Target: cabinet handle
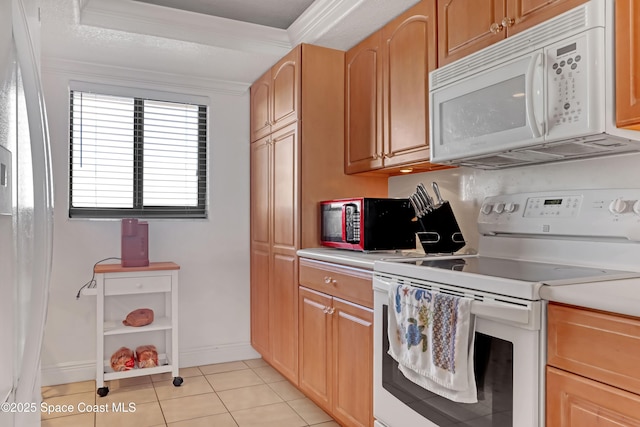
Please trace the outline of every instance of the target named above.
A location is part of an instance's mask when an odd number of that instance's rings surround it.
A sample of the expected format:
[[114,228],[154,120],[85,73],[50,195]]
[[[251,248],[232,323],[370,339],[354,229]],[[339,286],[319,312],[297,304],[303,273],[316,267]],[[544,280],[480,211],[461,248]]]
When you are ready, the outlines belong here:
[[492,23],[489,29],[491,33],[496,34],[504,30],[504,26],[500,23]]
[[325,276],[324,278],[324,282],[325,284],[329,284],[336,285],[338,281],[329,276]]
[[516,21],[512,18],[504,17],[501,22],[501,25],[506,28],[511,27],[515,22]]
[[269,121],[265,121],[264,126],[269,126],[270,124],[270,122]]
[[326,305],[323,309],[323,313],[326,314],[329,312],[329,307],[326,307]]
[[391,158],[395,155],[392,153],[388,153],[383,156],[386,158]]
[[335,312],[335,308],[333,307],[329,308],[328,307],[328,311],[326,313],[330,315],[331,315]]
[[372,157],[373,160],[377,160],[379,158],[377,153],[374,153]]

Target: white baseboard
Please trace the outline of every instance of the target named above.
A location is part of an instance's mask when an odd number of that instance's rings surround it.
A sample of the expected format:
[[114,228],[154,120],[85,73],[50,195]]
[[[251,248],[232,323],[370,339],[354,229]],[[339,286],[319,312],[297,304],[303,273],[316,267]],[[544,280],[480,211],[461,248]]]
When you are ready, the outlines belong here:
[[[237,344],[229,344],[187,349],[180,352],[180,356],[179,363],[180,367],[186,367],[199,366],[241,360],[254,359],[262,356],[254,350],[249,343],[239,343]],[[45,386],[91,380],[94,380],[96,376],[95,360],[86,361],[80,361],[68,362],[45,366],[42,367],[42,385]]]

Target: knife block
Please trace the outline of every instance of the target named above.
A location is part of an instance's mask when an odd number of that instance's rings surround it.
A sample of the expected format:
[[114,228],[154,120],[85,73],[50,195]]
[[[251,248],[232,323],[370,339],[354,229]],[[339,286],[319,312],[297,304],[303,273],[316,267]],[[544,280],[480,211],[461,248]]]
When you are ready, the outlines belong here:
[[426,254],[439,253],[452,253],[464,247],[466,243],[457,222],[449,202],[445,201],[433,210],[427,213],[417,220],[420,231],[415,232]]

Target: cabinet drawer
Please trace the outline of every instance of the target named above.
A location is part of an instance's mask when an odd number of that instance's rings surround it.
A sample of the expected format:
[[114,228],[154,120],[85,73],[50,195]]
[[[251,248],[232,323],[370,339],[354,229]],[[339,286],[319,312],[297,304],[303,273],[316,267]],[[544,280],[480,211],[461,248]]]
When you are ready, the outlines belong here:
[[634,393],[640,394],[640,319],[550,303],[548,310],[548,364]]
[[301,258],[300,260],[299,279],[300,284],[315,290],[321,292],[362,305],[369,308],[373,307],[372,273],[369,271]]
[[159,292],[171,292],[171,276],[165,275],[163,276],[148,276],[117,278],[105,278],[104,284],[105,288],[104,292],[105,296]]

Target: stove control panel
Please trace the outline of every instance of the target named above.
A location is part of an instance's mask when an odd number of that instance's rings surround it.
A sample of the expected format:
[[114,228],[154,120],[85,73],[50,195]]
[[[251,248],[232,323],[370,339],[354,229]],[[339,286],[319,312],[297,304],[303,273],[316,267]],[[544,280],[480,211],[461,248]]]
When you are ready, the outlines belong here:
[[481,206],[478,221],[478,227],[481,234],[486,235],[509,234],[549,235],[573,237],[597,237],[640,241],[640,189],[599,189],[597,190],[576,190],[502,195],[487,197]]

